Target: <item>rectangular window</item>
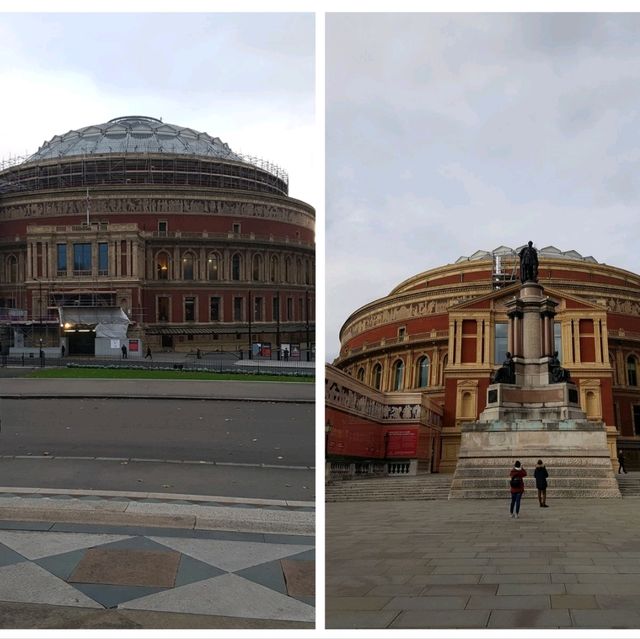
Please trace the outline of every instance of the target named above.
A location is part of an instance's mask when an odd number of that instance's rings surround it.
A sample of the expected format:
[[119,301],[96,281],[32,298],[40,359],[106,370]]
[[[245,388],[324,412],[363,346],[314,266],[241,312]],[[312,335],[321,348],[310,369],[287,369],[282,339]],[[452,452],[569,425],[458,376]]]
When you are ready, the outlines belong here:
[[233,233],[235,234],[239,234],[241,231],[241,224],[239,223],[233,223]]
[[554,322],[554,350],[558,352],[558,359],[562,364],[562,350],[561,327],[561,322]]
[[500,322],[495,324],[494,357],[494,363],[498,364],[502,364],[506,358],[508,343],[508,324]]
[[289,297],[287,299],[287,320],[292,322],[293,318],[293,298]]
[[128,272],[127,265],[127,241],[123,240],[121,243],[120,252],[121,250],[121,275],[126,276]]
[[195,306],[196,302],[195,297],[186,297],[184,301],[184,317],[185,321],[195,321]]
[[73,245],[74,252],[73,259],[73,268],[74,272],[91,274],[92,265],[91,262],[91,243],[79,243]]
[[304,310],[304,302],[303,298],[299,298],[299,305],[298,303],[299,309],[298,317],[299,321],[301,321],[305,319]]
[[170,311],[170,298],[165,296],[157,298],[157,321],[164,322],[169,321]]
[[633,405],[633,409],[634,435],[640,435],[640,405]]
[[273,297],[272,300],[272,321],[279,321],[280,318],[279,307],[280,306],[278,297]]
[[233,310],[233,321],[242,321],[242,309],[243,297],[234,297]]
[[57,268],[58,274],[66,274],[67,270],[67,244],[57,244]]
[[263,297],[255,297],[254,300],[254,321],[263,321]]
[[108,262],[109,258],[108,249],[108,243],[98,243],[98,263],[99,275],[108,275]]
[[164,221],[160,220],[162,221],[158,221],[158,235],[162,236],[166,236],[168,229],[168,221]]
[[210,297],[210,321],[221,321],[221,315],[220,311],[221,309],[221,297]]

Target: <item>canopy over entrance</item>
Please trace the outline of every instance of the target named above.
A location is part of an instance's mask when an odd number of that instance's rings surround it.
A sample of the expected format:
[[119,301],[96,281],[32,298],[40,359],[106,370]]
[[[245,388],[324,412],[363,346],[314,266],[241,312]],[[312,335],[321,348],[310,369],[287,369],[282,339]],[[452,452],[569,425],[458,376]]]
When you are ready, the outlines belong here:
[[70,332],[78,330],[94,330],[97,337],[103,337],[115,339],[125,339],[128,326],[131,322],[122,309],[118,307],[59,307],[60,323],[65,332]]

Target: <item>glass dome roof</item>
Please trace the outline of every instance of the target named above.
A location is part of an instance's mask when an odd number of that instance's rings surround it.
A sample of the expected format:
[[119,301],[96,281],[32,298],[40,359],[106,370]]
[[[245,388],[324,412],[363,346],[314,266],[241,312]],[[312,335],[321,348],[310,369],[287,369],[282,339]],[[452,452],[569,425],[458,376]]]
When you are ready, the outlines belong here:
[[145,116],[126,116],[113,119],[103,124],[89,126],[60,135],[55,136],[40,147],[37,152],[28,158],[28,162],[74,156],[114,153],[160,153],[204,156],[230,160],[243,161],[242,157],[234,152],[218,138],[192,129],[165,123],[158,119]]

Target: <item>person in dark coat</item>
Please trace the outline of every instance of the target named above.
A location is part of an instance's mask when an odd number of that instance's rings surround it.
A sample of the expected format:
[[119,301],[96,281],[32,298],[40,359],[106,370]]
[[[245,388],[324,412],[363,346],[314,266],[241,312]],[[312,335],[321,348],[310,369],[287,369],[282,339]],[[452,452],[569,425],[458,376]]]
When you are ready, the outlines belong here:
[[526,471],[522,466],[520,461],[516,461],[510,473],[510,484],[511,498],[510,513],[512,518],[519,518],[520,503],[524,490],[524,479],[527,475]]
[[542,461],[539,458],[535,469],[534,474],[540,507],[548,507],[546,504],[546,495],[548,472]]
[[618,452],[618,459],[619,465],[618,474],[622,473],[621,472],[621,471],[625,473],[626,474],[627,472],[625,468],[625,460],[624,455],[622,450],[620,449]]

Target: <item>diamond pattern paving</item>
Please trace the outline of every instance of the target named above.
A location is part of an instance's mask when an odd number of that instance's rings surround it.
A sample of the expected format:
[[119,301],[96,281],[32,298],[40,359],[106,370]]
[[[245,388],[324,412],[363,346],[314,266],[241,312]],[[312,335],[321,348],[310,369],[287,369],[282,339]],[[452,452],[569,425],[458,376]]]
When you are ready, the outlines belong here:
[[126,608],[152,610],[161,610],[173,612],[185,612],[265,619],[282,619],[311,622],[314,620],[314,608],[293,598],[288,597],[233,574],[226,574],[219,577],[187,585],[172,591],[167,591],[122,604],[118,608]]
[[0,522],[0,541],[0,602],[48,604],[100,609],[111,608],[225,616],[251,619],[299,621],[313,623],[315,614],[312,597],[302,596],[309,591],[313,572],[314,546],[297,543],[270,543],[266,541],[247,541],[247,534],[226,532],[223,539],[195,536],[163,537],[155,529],[147,531],[112,527],[109,534],[80,531],[74,532],[15,530],[12,522]]
[[136,550],[105,548],[91,548],[85,554],[70,577],[68,581],[83,583],[169,588],[174,586],[177,570],[181,555],[175,551],[159,552],[144,550]]

